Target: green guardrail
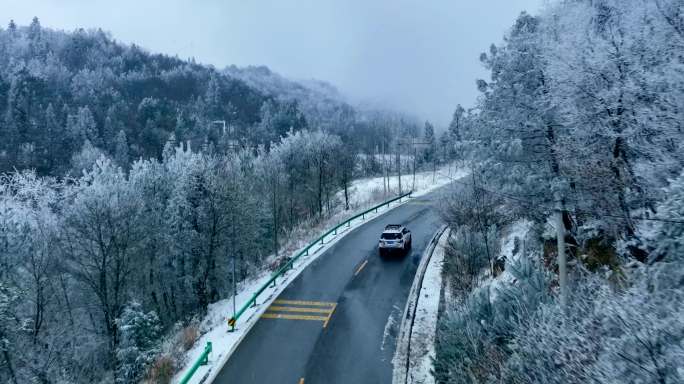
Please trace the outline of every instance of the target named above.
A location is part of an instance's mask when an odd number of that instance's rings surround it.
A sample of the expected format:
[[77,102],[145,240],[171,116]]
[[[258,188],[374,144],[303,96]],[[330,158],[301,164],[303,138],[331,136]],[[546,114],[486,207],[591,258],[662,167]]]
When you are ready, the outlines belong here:
[[183,376],[179,383],[182,384],[187,384],[196,371],[199,367],[208,363],[208,357],[212,349],[212,342],[207,342],[204,350],[197,360],[195,362],[188,372]]
[[[389,207],[391,203],[406,197],[411,198],[412,191],[393,198],[355,215],[340,223],[329,230],[308,245],[275,272],[267,282],[263,284],[241,308],[235,315],[228,320],[228,324],[234,332],[236,323],[242,314],[251,306],[256,306],[256,299],[271,285],[275,286],[276,279],[292,268],[294,262],[298,260],[301,256],[308,255],[310,249],[320,243],[322,246],[326,237],[330,235],[337,235],[338,229],[344,226],[350,227],[352,221],[360,217],[364,220],[366,215],[373,211],[377,213],[378,209],[384,206]],[[207,342],[205,349],[189,370],[182,378],[179,383],[182,384],[187,384],[199,367],[208,363],[208,356],[212,350],[212,346],[211,342]]]
[[352,221],[360,217],[364,220],[366,215],[373,211],[377,213],[378,209],[384,206],[389,207],[390,203],[400,200],[411,195],[412,191],[401,195],[377,205],[367,210],[357,214],[333,227],[318,238],[309,244],[293,257],[284,265],[274,272],[270,279],[260,287],[244,305],[228,320],[228,324],[231,328],[231,330],[235,330],[235,326],[237,321],[244,312],[251,306],[256,306],[257,299],[266,289],[270,285],[275,286],[276,279],[292,268],[293,264],[301,257],[309,254],[309,250],[318,244],[324,244],[324,239],[331,234],[336,235],[339,228],[345,226],[350,227]]

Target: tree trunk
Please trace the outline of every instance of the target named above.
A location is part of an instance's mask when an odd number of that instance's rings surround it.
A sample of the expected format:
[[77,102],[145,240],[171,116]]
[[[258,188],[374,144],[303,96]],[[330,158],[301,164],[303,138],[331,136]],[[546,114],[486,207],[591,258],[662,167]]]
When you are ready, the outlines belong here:
[[273,190],[272,195],[273,222],[273,235],[274,241],[273,245],[276,258],[278,257],[278,232],[277,197],[277,193],[275,185],[277,182],[276,180],[272,189]]
[[560,193],[555,193],[556,203],[556,212],[557,246],[559,273],[560,297],[561,306],[566,308],[568,295],[567,276],[567,264],[565,248],[565,226],[563,218],[564,207]]
[[[3,356],[5,360],[8,373],[13,384],[18,384],[18,382],[16,376],[9,353],[7,350],[3,350]],[[2,334],[0,332],[0,338],[4,338]]]
[[322,165],[323,160],[319,158],[320,164],[319,162],[318,177],[318,210],[319,216],[322,216],[323,210],[322,202],[323,196],[323,163]]
[[345,210],[349,210],[349,200],[348,189],[348,185],[349,179],[348,181],[348,176],[345,170],[343,170],[344,174],[344,182],[343,180],[344,188],[345,206]]

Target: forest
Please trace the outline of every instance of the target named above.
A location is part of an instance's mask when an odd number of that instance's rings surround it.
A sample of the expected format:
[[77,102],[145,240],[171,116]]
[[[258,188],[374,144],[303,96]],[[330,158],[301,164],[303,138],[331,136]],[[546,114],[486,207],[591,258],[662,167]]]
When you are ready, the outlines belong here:
[[[397,139],[425,133],[414,118],[388,111],[367,110],[351,107],[332,86],[319,82],[304,84],[288,81],[264,67],[220,70],[188,60],[150,53],[134,45],[123,45],[101,30],[65,32],[43,28],[37,18],[26,28],[12,22],[0,32],[0,301],[0,381],[11,383],[101,383],[168,382],[197,335],[178,340],[205,314],[209,305],[232,294],[232,259],[240,282],[275,263],[288,234],[299,226],[314,223],[341,209],[348,209],[348,202],[336,196],[358,177],[396,172]],[[438,161],[432,149],[419,159],[418,165]],[[432,125],[426,123],[428,137],[437,145]]]
[[[450,126],[444,131],[405,114],[353,105],[331,85],[320,81],[292,81],[262,66],[218,68],[120,43],[105,31],[79,29],[69,32],[42,27],[37,17],[27,27],[11,22],[0,30],[0,382],[16,383],[168,383],[197,338],[197,324],[215,302],[231,296],[233,285],[281,263],[290,235],[349,208],[346,191],[355,179],[435,168],[442,163],[456,163],[468,171],[439,206],[451,231],[443,267],[446,296],[441,310],[432,373],[437,383],[684,383],[684,6],[681,0],[553,0],[537,14],[521,13],[498,44],[492,44],[479,58],[489,77],[473,82],[480,94],[473,107],[456,106]],[[427,142],[418,153],[408,151],[407,140]]]
[[[493,45],[479,58],[491,77],[476,82],[481,95],[474,109],[457,108],[451,126],[459,154],[469,162],[472,172],[460,185],[462,193],[454,193],[443,215],[453,230],[445,268],[453,300],[441,318],[434,372],[437,383],[683,383],[684,331],[684,179],[684,9],[680,0],[552,1],[539,15],[521,14],[500,44]],[[561,245],[568,263],[559,262]]]
[[191,143],[192,149],[210,145],[223,152],[229,147],[228,139],[238,141],[241,147],[267,146],[289,132],[308,128],[338,135],[347,142],[362,145],[359,149],[371,153],[389,131],[416,135],[416,119],[393,112],[358,110],[349,105],[332,86],[321,82],[302,85],[282,78],[265,68],[261,71],[231,67],[223,71],[188,60],[147,52],[138,46],[120,44],[102,30],[77,30],[71,33],[43,28],[35,17],[29,27],[19,27],[12,21],[0,34],[0,133],[4,139],[0,145],[0,172],[33,168],[41,175],[61,176],[68,174],[79,176],[84,164],[90,164],[101,155],[114,159],[119,166],[127,168],[138,158],[161,158],[164,146],[172,134],[177,142]]

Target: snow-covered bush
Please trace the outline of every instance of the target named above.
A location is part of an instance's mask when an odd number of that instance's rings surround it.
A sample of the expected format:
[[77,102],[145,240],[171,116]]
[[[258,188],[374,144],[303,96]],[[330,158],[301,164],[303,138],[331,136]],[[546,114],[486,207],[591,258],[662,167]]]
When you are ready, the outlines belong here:
[[655,261],[667,257],[671,260],[674,257],[681,257],[684,253],[684,172],[679,177],[671,180],[670,185],[663,190],[666,197],[656,208],[656,217],[672,218],[674,220],[666,222],[658,221],[650,221],[643,223],[639,226],[641,238],[644,240],[648,249],[651,250],[651,261]]
[[554,301],[543,305],[529,319],[516,329],[511,346],[513,353],[502,371],[507,382],[516,383],[680,383],[684,378],[681,362],[684,357],[684,292],[680,286],[656,289],[650,282],[636,284],[622,292],[616,292],[600,277],[589,275],[577,282],[567,308],[563,309]]
[[137,382],[148,366],[154,362],[156,355],[159,351],[160,339],[162,332],[161,324],[156,312],[152,311],[146,313],[139,302],[133,301],[125,308],[121,317],[116,320],[121,339],[116,353],[119,364],[117,368],[117,383],[128,383]]
[[447,384],[464,383],[498,382],[503,378],[502,369],[510,357],[511,349],[517,329],[523,325],[527,317],[541,304],[550,300],[548,289],[549,279],[548,274],[531,257],[521,257],[509,263],[506,270],[512,278],[511,283],[494,285],[492,280],[473,291],[462,304],[453,309],[441,320],[438,335],[434,373],[438,382]]
[[448,240],[445,251],[446,255],[443,266],[443,270],[451,284],[451,288],[457,291],[463,291],[468,292],[477,283],[483,269],[488,267],[489,263],[484,243],[484,238],[479,232],[473,231],[469,227],[462,226],[452,232]]

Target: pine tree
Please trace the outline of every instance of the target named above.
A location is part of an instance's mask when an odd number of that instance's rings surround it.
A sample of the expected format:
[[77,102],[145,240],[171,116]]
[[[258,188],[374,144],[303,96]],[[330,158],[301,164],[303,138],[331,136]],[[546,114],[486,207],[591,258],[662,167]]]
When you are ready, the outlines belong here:
[[114,158],[117,164],[123,168],[123,169],[127,169],[130,161],[129,156],[129,150],[127,138],[125,132],[122,130],[120,130],[116,137],[115,142],[115,153]]
[[436,152],[437,148],[436,144],[434,126],[428,121],[426,121],[424,127],[424,141],[427,145],[427,146],[423,153],[424,157],[423,160],[427,163],[433,163],[435,160]]
[[55,166],[59,164],[63,164],[62,159],[64,155],[64,149],[62,145],[62,142],[64,138],[64,130],[61,124],[60,124],[54,111],[53,105],[50,102],[45,112],[45,130],[44,149],[46,154],[44,160],[46,163],[47,172],[53,171]]
[[31,41],[37,41],[41,36],[41,26],[38,18],[34,17],[29,27],[28,32],[28,36]]
[[453,137],[457,140],[461,140],[463,128],[463,123],[465,116],[465,109],[458,103],[454,112],[452,120],[449,127],[449,131]]
[[17,35],[17,27],[13,19],[11,19],[8,25],[8,29],[9,35],[11,39],[15,38]]
[[78,119],[79,131],[83,136],[83,138],[89,140],[94,146],[98,147],[102,147],[103,143],[102,139],[99,134],[95,120],[93,114],[87,106],[85,107],[79,108],[78,115]]
[[146,368],[151,363],[158,352],[162,333],[161,323],[156,313],[152,311],[146,313],[142,305],[138,301],[133,301],[124,310],[121,316],[116,321],[120,336],[120,343],[116,351],[117,365],[117,383],[130,383],[139,381]]
[[116,137],[119,132],[124,129],[124,127],[118,115],[120,109],[116,106],[112,106],[107,109],[102,134],[103,141],[106,148],[110,151],[114,151],[116,143]]
[[204,99],[205,99],[205,106],[207,110],[208,117],[211,119],[225,119],[225,116],[223,116],[221,108],[222,107],[221,96],[221,85],[218,76],[214,75],[210,78],[207,88]]

